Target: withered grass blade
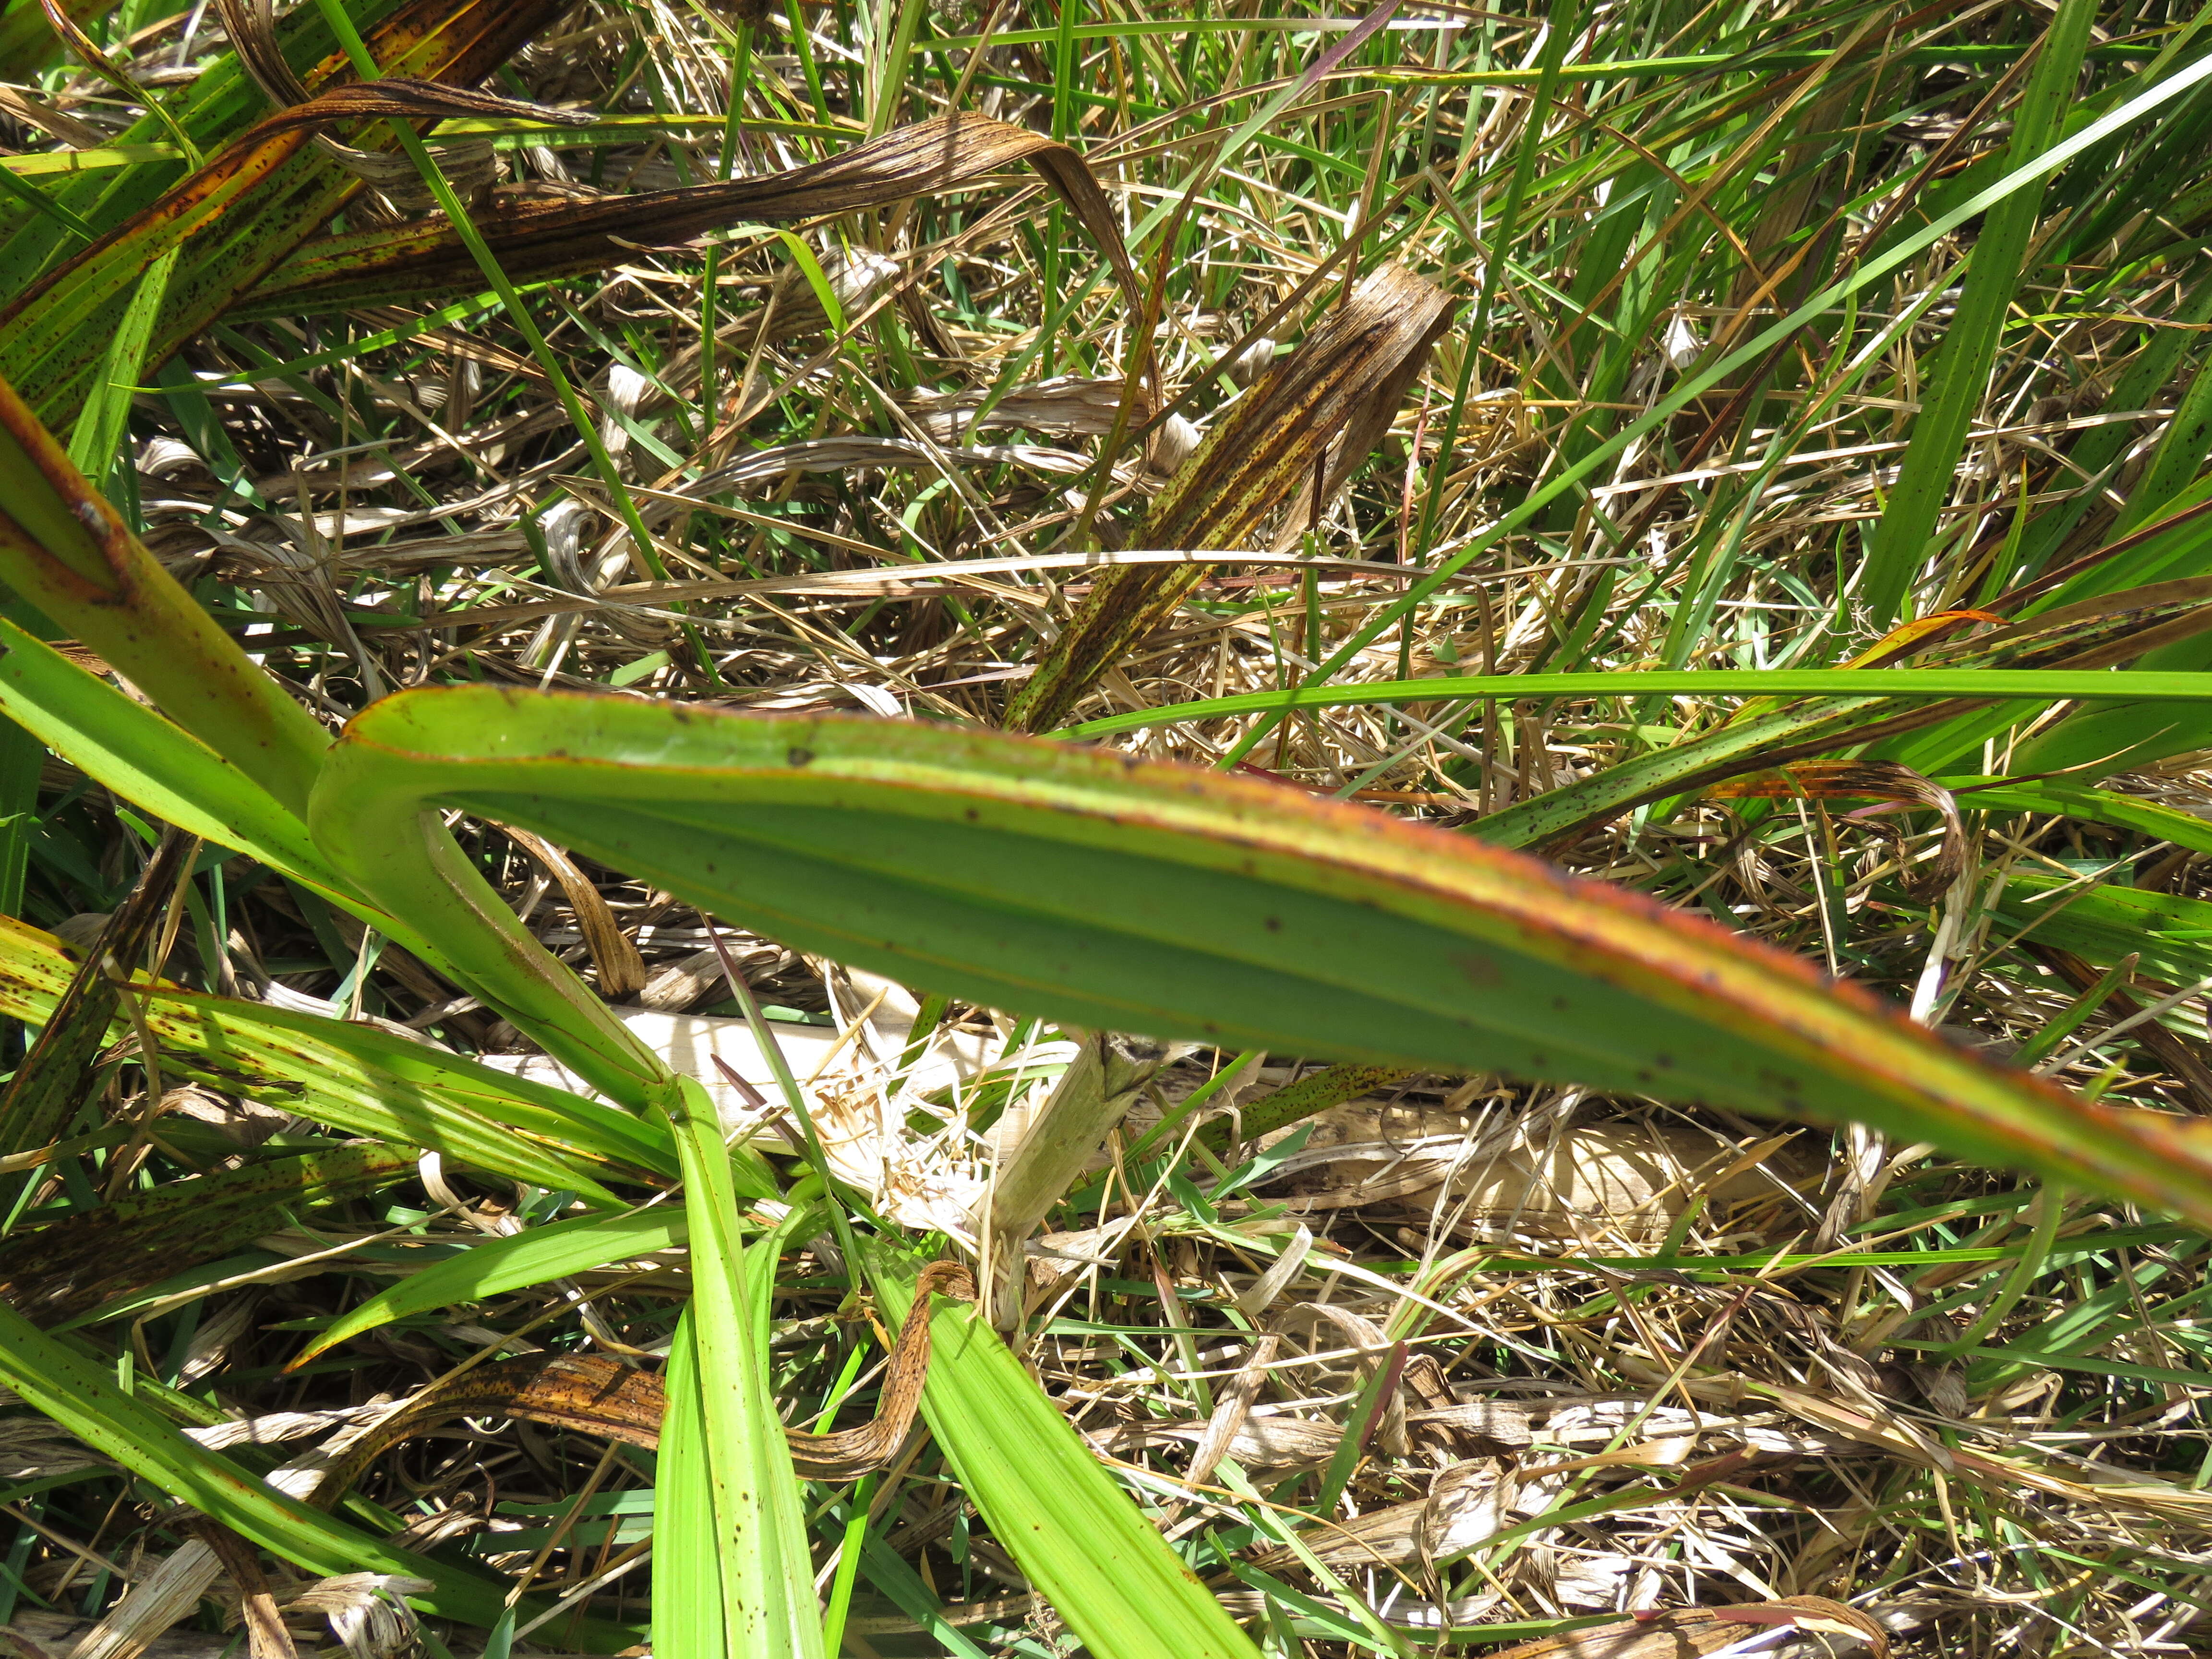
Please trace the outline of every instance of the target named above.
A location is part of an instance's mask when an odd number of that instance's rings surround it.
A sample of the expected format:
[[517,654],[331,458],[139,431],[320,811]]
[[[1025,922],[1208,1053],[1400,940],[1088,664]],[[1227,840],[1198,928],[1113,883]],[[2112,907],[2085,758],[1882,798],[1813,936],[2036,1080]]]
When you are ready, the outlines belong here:
[[[1000,169],[1026,161],[1060,195],[1106,254],[1126,299],[1136,306],[1139,285],[1115,211],[1087,165],[1073,149],[1037,133],[973,113],[953,113],[901,128],[831,159],[775,173],[582,202],[512,202],[488,206],[475,221],[488,246],[513,281],[532,282],[595,271],[635,257],[637,246],[677,246],[738,222],[791,221],[870,210],[918,197],[972,187]],[[423,303],[480,290],[483,280],[473,257],[449,223],[433,220],[326,238],[301,248],[258,286],[240,315],[293,314],[368,304]]]
[[205,1262],[218,1260],[287,1226],[286,1211],[362,1195],[396,1183],[416,1170],[420,1150],[383,1142],[333,1147],[327,1144],[303,1156],[263,1161],[65,1215],[46,1227],[16,1233],[0,1243],[0,1292],[27,1318],[43,1327],[69,1321]]
[[[1152,504],[1133,540],[1137,548],[1236,549],[1260,533],[1273,515],[1285,514],[1280,531],[1294,542],[1318,498],[1327,501],[1378,441],[1452,316],[1450,296],[1415,273],[1395,264],[1380,267],[1323,316],[1293,354],[1273,368],[1248,395],[1231,406]],[[1096,680],[1158,625],[1205,576],[1203,567],[1119,567],[1103,574],[1007,710],[1011,730],[1052,730]]]
[[121,986],[137,967],[200,843],[173,830],[165,836],[130,895],[110,917],[0,1098],[0,1157],[35,1151],[61,1139],[92,1094],[106,1083],[106,1072],[92,1064],[118,1012]]
[[[174,248],[180,255],[145,356],[148,374],[230,308],[234,301],[325,224],[363,183],[316,143],[326,123],[277,118],[238,136],[167,192],[53,267],[0,310],[0,374],[46,423],[68,427],[107,353],[114,315],[155,261]],[[466,84],[484,79],[566,9],[556,0],[417,0],[395,11],[369,35],[370,51],[397,77]],[[307,72],[304,82],[319,96],[354,81],[342,58],[333,58]],[[374,136],[347,142],[383,143]]]
[[382,118],[429,119],[470,118],[530,120],[560,125],[589,126],[599,118],[587,111],[564,109],[488,94],[471,88],[408,77],[387,77],[373,83],[356,82],[336,87],[258,123],[246,137],[249,140],[306,126]]
[[[501,1416],[587,1433],[651,1450],[659,1446],[668,1401],[662,1377],[599,1355],[542,1354],[475,1367],[428,1387],[356,1443],[325,1473],[313,1499],[319,1507],[331,1508],[372,1463],[392,1446],[461,1417]],[[924,1269],[885,1367],[877,1416],[860,1427],[826,1435],[786,1428],[793,1466],[805,1479],[848,1481],[883,1467],[901,1449],[920,1407],[931,1359],[931,1294],[973,1299],[973,1279],[957,1263],[940,1262]]]
[[1492,1659],[1698,1659],[1746,1643],[1761,1634],[1788,1631],[1841,1636],[1864,1647],[1875,1659],[1887,1659],[1891,1648],[1886,1630],[1862,1612],[1823,1597],[1802,1595],[1718,1607],[1691,1607],[1636,1613],[1626,1620],[1558,1634],[1496,1651]]

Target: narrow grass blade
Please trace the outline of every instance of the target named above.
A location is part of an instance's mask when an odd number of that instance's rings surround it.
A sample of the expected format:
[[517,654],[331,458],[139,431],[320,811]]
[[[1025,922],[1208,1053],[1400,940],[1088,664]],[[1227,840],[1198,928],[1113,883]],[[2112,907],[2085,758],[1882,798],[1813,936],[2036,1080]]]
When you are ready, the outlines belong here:
[[580,1217],[538,1226],[507,1237],[487,1237],[452,1258],[411,1274],[400,1284],[362,1303],[311,1340],[290,1364],[295,1368],[341,1343],[394,1320],[436,1309],[477,1302],[620,1261],[647,1256],[685,1243],[688,1234],[683,1212],[672,1207],[655,1207],[623,1214]]
[[1866,669],[1620,671],[1484,676],[1447,676],[1249,693],[1129,712],[1069,726],[1050,736],[1091,738],[1177,723],[1267,713],[1459,700],[1612,696],[1875,697],[1901,702],[1949,702],[1969,698],[2000,698],[2053,702],[2110,696],[2158,706],[2212,702],[2212,686],[2191,673],[2080,670],[1869,668]]
[[[1869,544],[1859,585],[1859,598],[1875,629],[1885,629],[1894,620],[1936,534],[1942,508],[1953,490],[1972,418],[1984,400],[2003,325],[2020,283],[2041,210],[2045,183],[2028,181],[1992,206],[1972,251],[1970,269],[1957,308],[1923,386],[1923,403],[1901,469]],[[2025,162],[2038,155],[2062,132],[2096,15],[2095,0],[2063,0],[2042,40],[2027,88],[2014,112],[2008,162]]]

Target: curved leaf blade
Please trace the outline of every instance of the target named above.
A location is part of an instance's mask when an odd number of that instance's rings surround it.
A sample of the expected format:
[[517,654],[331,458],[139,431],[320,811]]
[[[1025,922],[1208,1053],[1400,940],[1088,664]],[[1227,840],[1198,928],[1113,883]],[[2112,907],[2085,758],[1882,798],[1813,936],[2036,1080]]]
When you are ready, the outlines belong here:
[[1079,1024],[1424,1069],[1495,1071],[1792,1115],[1860,1120],[1988,1161],[2027,1164],[2197,1217],[2212,1217],[2204,1156],[2158,1124],[2090,1105],[1959,1053],[1851,987],[1827,985],[1808,964],[1631,894],[1497,847],[1255,781],[1029,739],[859,719],[755,717],[602,698],[466,688],[402,693],[356,717],[333,750],[312,804],[311,827],[343,867],[373,833],[369,802],[455,805],[526,826],[774,938],[937,990]]
[[[1104,1659],[1255,1659],[1251,1641],[1137,1509],[974,1304],[939,1299],[932,1316],[933,1358],[921,1408],[970,1497],[1033,1584],[1047,1596],[1087,1650]],[[890,1249],[870,1249],[865,1256],[872,1285],[889,1319],[904,1320],[915,1293],[917,1261]]]
[[688,1229],[682,1212],[671,1208],[652,1208],[622,1214],[580,1217],[542,1225],[505,1237],[487,1237],[453,1257],[410,1275],[401,1283],[363,1302],[311,1340],[292,1363],[295,1369],[339,1344],[396,1319],[491,1297],[675,1247],[688,1240]]

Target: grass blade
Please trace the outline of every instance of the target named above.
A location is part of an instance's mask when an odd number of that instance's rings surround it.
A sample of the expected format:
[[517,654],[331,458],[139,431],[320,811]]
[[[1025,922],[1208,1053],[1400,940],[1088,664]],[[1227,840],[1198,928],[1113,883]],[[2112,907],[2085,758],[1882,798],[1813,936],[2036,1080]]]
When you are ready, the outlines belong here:
[[519,1289],[666,1250],[685,1242],[688,1235],[682,1212],[671,1207],[655,1207],[623,1214],[580,1217],[534,1227],[506,1237],[489,1237],[448,1260],[411,1274],[400,1284],[362,1303],[309,1341],[290,1364],[295,1369],[339,1344],[396,1319],[444,1307],[482,1301]]
[[[1930,550],[1942,507],[1952,493],[1972,415],[1984,400],[2003,326],[2020,283],[2041,210],[2045,180],[2033,179],[1991,206],[1971,256],[1971,268],[1954,316],[1929,369],[1922,405],[1899,477],[1869,543],[1858,595],[1877,631],[1890,627]],[[2064,0],[2042,40],[2026,93],[2015,112],[2008,161],[2018,164],[2039,155],[2062,131],[2096,15],[2095,0]]]

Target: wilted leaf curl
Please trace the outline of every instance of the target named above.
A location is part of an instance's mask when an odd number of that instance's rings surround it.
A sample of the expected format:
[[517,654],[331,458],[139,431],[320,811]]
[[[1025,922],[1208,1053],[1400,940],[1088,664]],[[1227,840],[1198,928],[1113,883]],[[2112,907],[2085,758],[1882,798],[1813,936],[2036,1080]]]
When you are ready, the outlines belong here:
[[[1152,503],[1131,542],[1139,548],[1237,549],[1259,532],[1272,516],[1287,509],[1276,548],[1295,541],[1318,498],[1326,501],[1377,443],[1449,320],[1453,302],[1442,289],[1401,266],[1385,264],[1324,314],[1294,353],[1274,366],[1216,422],[1200,447]],[[1097,678],[1155,629],[1203,576],[1200,569],[1119,568],[1101,578],[1009,707],[1006,722],[1012,730],[1051,730]]]
[[326,853],[371,896],[447,878],[424,839],[424,808],[447,804],[528,827],[767,936],[936,990],[1085,1026],[1429,1070],[1495,1071],[1817,1119],[1855,1118],[1983,1158],[2047,1169],[2196,1216],[2212,1216],[2212,1162],[2180,1125],[2082,1103],[2028,1077],[1995,1071],[1804,963],[1635,895],[1476,841],[1270,785],[1039,741],[878,720],[745,716],[618,700],[474,689],[407,692],[374,706],[349,726],[317,786],[310,825]]
[[[574,202],[508,201],[490,205],[477,217],[477,229],[504,270],[518,283],[580,274],[631,258],[637,246],[673,246],[744,221],[791,221],[869,210],[920,196],[974,187],[999,169],[1026,161],[1065,199],[1109,258],[1126,299],[1137,304],[1138,282],[1110,203],[1081,157],[1068,147],[1033,131],[974,114],[956,112],[902,128],[833,158],[787,171],[707,185]],[[434,220],[331,237],[303,247],[258,285],[240,315],[288,314],[364,304],[418,303],[479,290],[483,280],[473,257],[450,225]]]

